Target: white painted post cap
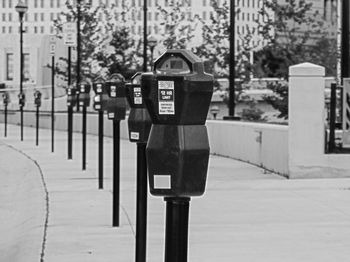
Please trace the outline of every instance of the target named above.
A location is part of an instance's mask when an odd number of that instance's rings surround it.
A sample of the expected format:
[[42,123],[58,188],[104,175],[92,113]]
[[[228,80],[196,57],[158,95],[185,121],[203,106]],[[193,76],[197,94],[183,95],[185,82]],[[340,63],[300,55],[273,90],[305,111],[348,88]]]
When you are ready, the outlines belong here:
[[295,65],[289,67],[289,76],[293,77],[294,76],[304,76],[302,77],[309,76],[311,77],[316,76],[325,76],[325,68],[322,66],[321,66],[306,62],[307,63],[303,63]]

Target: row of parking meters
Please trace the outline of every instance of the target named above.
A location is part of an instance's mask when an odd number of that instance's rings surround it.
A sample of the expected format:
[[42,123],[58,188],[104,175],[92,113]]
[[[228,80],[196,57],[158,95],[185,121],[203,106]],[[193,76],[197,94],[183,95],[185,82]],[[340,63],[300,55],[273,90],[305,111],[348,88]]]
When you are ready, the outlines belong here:
[[[94,98],[94,109],[98,111],[108,111],[108,119],[125,119],[125,96],[133,109],[129,117],[129,139],[133,142],[148,142],[146,150],[150,191],[154,195],[170,197],[186,197],[203,195],[205,188],[209,154],[209,142],[205,123],[213,91],[213,77],[205,73],[203,62],[188,50],[168,50],[155,61],[153,71],[146,73],[137,73],[132,79],[130,83],[125,85],[124,78],[119,74],[114,74],[106,81],[102,78],[98,78],[93,82],[92,87],[96,94]],[[91,84],[84,81],[80,83],[79,98],[75,89],[69,88],[67,92],[68,96],[68,106],[74,106],[77,102],[81,106],[89,106]]]
[[[38,90],[34,92],[34,104],[37,106],[35,107],[40,107],[41,105],[41,99],[42,95],[40,91],[38,91]],[[10,97],[8,92],[4,92],[2,95],[3,101],[4,106],[8,106],[8,105],[10,102]],[[19,105],[20,107],[24,107],[26,102],[25,95],[24,93],[20,93],[18,96],[19,100]]]

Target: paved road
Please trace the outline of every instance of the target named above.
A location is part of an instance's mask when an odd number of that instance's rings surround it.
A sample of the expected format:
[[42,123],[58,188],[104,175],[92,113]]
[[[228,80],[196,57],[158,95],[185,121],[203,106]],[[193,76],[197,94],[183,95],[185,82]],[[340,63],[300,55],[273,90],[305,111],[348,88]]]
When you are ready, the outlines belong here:
[[[227,158],[211,156],[206,195],[192,199],[190,205],[189,262],[211,262],[254,261],[279,262],[283,261],[308,262],[349,261],[350,253],[350,179],[288,180],[275,174],[267,173],[257,167]],[[41,168],[49,199],[48,206],[48,223],[43,262],[134,261],[135,201],[135,145],[125,141],[121,141],[121,201],[122,207],[120,228],[111,228],[111,206],[112,140],[105,137],[105,190],[97,190],[97,136],[88,136],[87,171],[81,171],[81,134],[75,134],[73,160],[67,161],[66,144],[66,133],[56,132],[55,153],[51,153],[50,138],[50,130],[40,130],[40,147],[35,146],[34,129],[25,128],[24,142],[19,141],[19,126],[9,126],[9,138],[0,138],[2,160],[1,175],[10,175],[15,178],[10,181],[6,180],[7,192],[1,184],[0,209],[6,208],[6,202],[12,190],[18,191],[14,184],[21,178],[19,172],[24,160],[31,171],[33,178],[42,188],[41,195],[45,201],[45,191],[42,186],[38,166]],[[164,261],[164,210],[165,204],[162,198],[149,196],[147,261],[157,262]],[[16,227],[16,222],[6,223],[11,217],[1,215],[0,231],[12,235],[9,225]],[[16,246],[21,238],[14,234],[7,246],[10,250]],[[38,207],[45,223],[45,202],[38,201]],[[28,253],[26,259],[12,261],[40,261],[34,255]],[[42,237],[35,236],[32,241],[41,241]],[[12,165],[18,165],[17,169],[10,170]]]

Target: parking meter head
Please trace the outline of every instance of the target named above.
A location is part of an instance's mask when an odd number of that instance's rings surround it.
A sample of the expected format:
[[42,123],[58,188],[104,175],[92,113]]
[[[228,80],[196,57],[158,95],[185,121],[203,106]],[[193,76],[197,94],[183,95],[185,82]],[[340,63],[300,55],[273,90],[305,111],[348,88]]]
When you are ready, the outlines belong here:
[[88,81],[84,80],[80,82],[78,86],[79,86],[79,106],[87,107],[90,106],[90,97],[91,85]]
[[97,77],[93,82],[93,89],[96,95],[100,94],[107,93],[106,86],[105,87],[106,82],[104,78],[101,76]]
[[107,102],[107,113],[108,119],[115,120],[121,120],[125,119],[126,112],[125,89],[125,80],[123,76],[121,74],[115,73],[116,74],[112,74],[110,78],[106,81],[106,87],[109,98]]
[[67,105],[68,107],[72,107],[76,105],[77,101],[77,90],[74,86],[70,85],[71,86],[68,86],[66,90],[67,94]]
[[100,76],[94,80],[92,85],[95,93],[95,96],[93,102],[93,108],[97,111],[102,111],[107,110],[107,105],[109,98],[107,92],[105,79],[101,76]]
[[125,91],[127,100],[131,108],[144,108],[145,106],[142,98],[141,89],[141,77],[142,73],[140,72],[138,72],[132,77],[130,82],[125,85]]
[[204,124],[206,120],[213,91],[213,76],[204,72],[204,65],[202,61],[190,51],[186,50],[168,50],[155,61],[153,72],[147,73],[143,73],[141,77],[141,90],[143,99],[152,119],[153,124],[195,125],[200,124]]
[[6,107],[10,101],[9,93],[5,91],[4,93],[3,91],[2,97],[3,99],[3,103]]
[[41,99],[42,95],[40,91],[39,92],[38,90],[34,92],[34,102],[37,107],[40,107],[41,105]]
[[25,99],[25,95],[23,92],[18,94],[19,104],[20,107],[24,107],[25,105],[26,99],[25,101],[26,97]]

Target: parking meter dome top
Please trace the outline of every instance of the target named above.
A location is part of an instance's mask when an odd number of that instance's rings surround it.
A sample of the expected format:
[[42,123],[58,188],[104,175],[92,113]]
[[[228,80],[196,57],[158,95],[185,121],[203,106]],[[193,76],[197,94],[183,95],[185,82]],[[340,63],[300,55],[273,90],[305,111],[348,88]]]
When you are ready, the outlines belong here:
[[79,89],[80,93],[86,93],[86,94],[90,93],[91,88],[91,84],[86,80],[82,80],[81,82],[80,80],[78,87],[79,85]]
[[34,97],[37,98],[41,98],[41,92],[39,91],[35,91],[34,93]]
[[203,125],[206,120],[213,91],[213,76],[204,72],[204,63],[198,57],[188,50],[168,50],[155,61],[154,72],[142,73],[141,86],[142,97],[145,101],[145,104],[151,116],[153,124],[190,125]]
[[191,52],[191,51],[183,49],[167,49],[154,63],[153,71],[157,72],[159,74],[189,74],[193,72],[200,73],[204,73],[204,65],[202,60]]
[[108,95],[113,98],[116,97],[125,97],[125,79],[122,75],[118,73],[115,73],[110,76],[110,77],[106,82],[106,87]]
[[96,95],[97,94],[104,94],[102,93],[106,94],[107,92],[105,84],[106,83],[106,79],[103,77],[101,76],[99,76],[93,80],[93,89]]

